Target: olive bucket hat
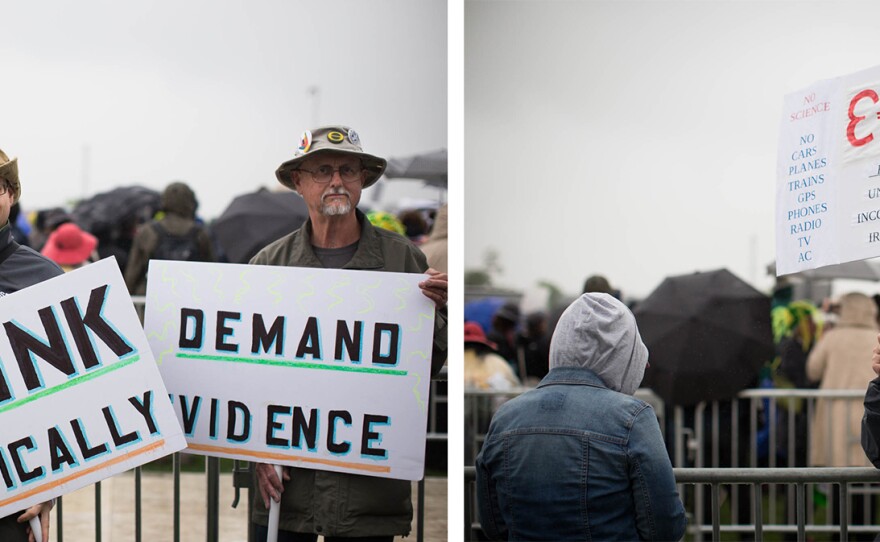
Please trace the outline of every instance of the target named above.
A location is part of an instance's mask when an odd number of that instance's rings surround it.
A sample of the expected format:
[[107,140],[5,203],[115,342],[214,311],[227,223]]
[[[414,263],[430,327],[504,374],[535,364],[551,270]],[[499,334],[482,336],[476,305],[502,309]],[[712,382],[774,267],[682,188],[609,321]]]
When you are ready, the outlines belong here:
[[299,146],[293,158],[281,164],[276,171],[276,176],[281,183],[289,188],[296,190],[291,178],[290,172],[298,169],[302,161],[323,151],[333,151],[357,156],[362,162],[366,176],[364,184],[364,188],[371,186],[377,181],[384,171],[387,164],[386,160],[364,152],[358,134],[353,129],[343,126],[327,126],[303,133],[300,138]]
[[9,159],[7,155],[0,149],[0,178],[5,179],[10,185],[12,190],[12,194],[16,203],[19,199],[21,190],[18,173],[17,158]]

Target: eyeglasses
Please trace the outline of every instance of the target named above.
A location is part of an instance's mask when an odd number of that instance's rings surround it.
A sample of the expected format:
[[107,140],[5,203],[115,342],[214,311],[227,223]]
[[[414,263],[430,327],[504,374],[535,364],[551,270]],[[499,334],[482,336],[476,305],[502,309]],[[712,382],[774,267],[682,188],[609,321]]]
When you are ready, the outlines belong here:
[[329,183],[332,179],[334,173],[338,172],[343,182],[353,182],[361,179],[360,175],[364,169],[360,167],[354,167],[347,165],[343,165],[338,168],[334,168],[328,165],[323,165],[314,170],[310,170],[299,168],[299,171],[304,171],[312,175],[313,180],[317,183],[322,184]]

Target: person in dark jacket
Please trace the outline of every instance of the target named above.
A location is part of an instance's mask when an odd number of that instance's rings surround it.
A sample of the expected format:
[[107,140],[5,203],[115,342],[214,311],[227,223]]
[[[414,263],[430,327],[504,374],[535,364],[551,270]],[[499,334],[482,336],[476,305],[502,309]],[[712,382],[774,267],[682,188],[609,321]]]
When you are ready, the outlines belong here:
[[188,261],[214,262],[216,259],[210,237],[205,227],[195,221],[198,204],[194,193],[189,186],[181,182],[173,182],[166,187],[161,197],[161,201],[163,216],[140,227],[135,235],[124,273],[125,282],[131,295],[143,295],[146,291],[146,277],[149,259],[172,259]]
[[[21,189],[16,158],[11,159],[0,149],[0,297],[11,294],[43,281],[64,274],[60,267],[29,247],[20,245],[13,240],[9,219],[11,206],[20,199]],[[48,541],[50,514],[53,502],[45,502],[31,507],[22,514],[14,514],[0,519],[0,542],[24,542],[35,539],[28,525],[29,520],[39,515],[42,528],[42,540]]]
[[494,313],[491,323],[491,328],[487,333],[487,339],[493,342],[497,345],[497,352],[508,361],[519,378],[523,376],[519,374],[516,345],[516,334],[521,316],[519,306],[516,302],[507,302]]
[[30,240],[28,234],[29,230],[29,226],[24,218],[21,214],[21,208],[20,203],[16,201],[11,208],[8,220],[12,231],[12,236],[20,245],[31,246]]
[[547,333],[546,324],[546,314],[540,310],[526,315],[524,329],[516,333],[517,356],[519,375],[524,385],[532,387],[538,383],[549,371],[549,355],[550,337]]
[[880,469],[880,334],[878,334],[878,344],[874,346],[872,354],[872,369],[878,377],[869,382],[864,401],[865,410],[862,421],[861,432],[861,443],[868,459],[876,468]]
[[[283,163],[275,172],[279,181],[302,196],[309,210],[309,220],[299,229],[265,247],[251,260],[250,264],[322,268],[338,268],[427,274],[419,285],[423,294],[436,304],[432,359],[432,375],[439,371],[446,357],[446,308],[448,285],[447,275],[429,268],[424,254],[411,242],[401,235],[373,226],[357,208],[362,190],[374,184],[384,172],[386,161],[363,151],[358,133],[348,127],[330,126],[303,133],[296,157]],[[356,538],[392,542],[394,535],[409,535],[412,518],[411,485],[409,481],[299,468],[284,468],[283,480],[279,480],[272,465],[257,463],[255,475],[259,491],[255,492],[254,521],[257,525],[257,540],[266,540],[270,499],[281,503],[279,541],[315,541],[320,533],[327,542]]]
[[870,382],[864,399],[864,406],[865,410],[862,421],[861,434],[861,443],[867,457],[872,464],[876,468],[880,469],[880,376]]

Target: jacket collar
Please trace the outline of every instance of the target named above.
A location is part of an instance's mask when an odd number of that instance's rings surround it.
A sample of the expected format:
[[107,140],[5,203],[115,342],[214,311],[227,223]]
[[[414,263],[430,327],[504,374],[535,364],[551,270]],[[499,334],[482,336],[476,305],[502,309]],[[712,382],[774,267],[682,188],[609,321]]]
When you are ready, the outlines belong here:
[[[355,215],[361,227],[357,250],[352,258],[343,268],[352,269],[384,269],[384,260],[382,253],[379,233],[362,212],[356,208]],[[312,225],[310,218],[302,229],[302,234],[295,237],[290,256],[290,265],[314,267],[324,267],[314,252],[311,245]]]
[[550,370],[537,386],[539,388],[554,385],[584,385],[593,387],[610,389],[604,383],[594,372],[589,369],[580,367],[558,367]]

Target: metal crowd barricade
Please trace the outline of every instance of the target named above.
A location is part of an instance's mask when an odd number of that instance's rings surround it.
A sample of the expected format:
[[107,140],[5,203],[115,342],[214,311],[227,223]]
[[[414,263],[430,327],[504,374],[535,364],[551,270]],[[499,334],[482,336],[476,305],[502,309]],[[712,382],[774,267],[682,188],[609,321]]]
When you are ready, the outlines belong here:
[[[711,525],[694,521],[694,513],[688,508],[688,532],[695,540],[702,539],[702,535],[711,533],[711,540],[720,540],[721,533],[751,533],[755,540],[764,540],[764,534],[769,532],[796,534],[798,540],[806,540],[806,533],[839,533],[841,540],[847,540],[849,533],[879,533],[880,527],[873,525],[853,525],[848,521],[841,521],[837,524],[816,525],[807,523],[808,506],[806,496],[809,486],[817,484],[832,484],[838,486],[842,497],[838,502],[840,518],[849,518],[849,502],[848,495],[854,483],[880,483],[880,473],[877,469],[864,467],[849,467],[845,468],[674,468],[675,481],[681,485],[709,485],[711,494]],[[764,523],[764,486],[769,484],[782,484],[795,487],[796,495],[796,520],[792,523]],[[744,485],[749,485],[752,490],[751,506],[754,513],[754,521],[746,524],[721,523],[722,489],[727,486]],[[464,467],[465,493],[464,507],[465,525],[464,540],[473,541],[479,540],[480,525],[476,506],[475,467]]]
[[[207,542],[215,542],[219,541],[220,493],[219,488],[221,471],[219,458],[206,456],[206,483],[207,505],[206,520],[207,524],[206,537]],[[434,376],[430,386],[428,423],[426,440],[447,442],[447,433],[440,423],[439,411],[446,411],[448,400],[447,394],[439,392],[439,383],[447,381],[448,375],[445,365],[438,375]],[[232,481],[235,489],[234,500],[231,504],[234,509],[241,502],[241,489],[247,489],[245,497],[248,507],[248,517],[251,517],[253,478],[252,473],[253,463],[241,461],[234,461],[232,471]],[[180,542],[181,532],[180,518],[181,506],[180,498],[181,486],[180,474],[181,454],[175,453],[172,460],[173,542]],[[135,512],[135,542],[142,542],[142,524],[141,493],[142,489],[141,476],[142,468],[137,466],[134,470]],[[425,495],[424,478],[417,485],[416,528],[417,542],[424,542]],[[102,498],[101,483],[97,481],[94,485],[95,491],[95,542],[102,542]],[[56,516],[52,528],[56,536],[57,542],[64,542],[63,497],[59,497],[56,503],[55,512]],[[144,296],[131,296],[140,317],[143,323]],[[255,541],[253,523],[248,521],[248,541]]]
[[[862,413],[865,390],[751,389],[739,393],[733,400],[704,403],[691,407],[668,407],[648,390],[639,390],[636,395],[652,404],[658,416],[673,466],[679,468],[743,469],[806,468],[811,452],[811,434],[817,401],[845,402],[845,419],[835,420],[828,416],[825,431],[830,436],[832,424],[845,424],[845,443],[859,448],[860,435],[852,431],[848,422],[850,415]],[[831,514],[817,515],[818,510],[830,511],[845,505],[850,510],[854,495],[865,494],[863,512],[867,518],[872,497],[880,492],[880,484],[875,477],[840,494],[835,503],[835,494],[821,482],[812,485],[805,496],[806,525],[813,530],[830,529]],[[528,390],[527,387],[504,392],[466,391],[465,402],[466,460],[466,465],[471,465],[482,445],[492,413],[501,402]],[[767,481],[761,487],[768,493],[766,516],[775,519],[784,516],[784,524],[791,526],[797,523],[798,501],[797,484]],[[697,541],[707,532],[709,495],[705,484],[694,484],[678,488],[694,518],[701,519],[692,527]],[[742,505],[729,505],[755,499],[755,486],[736,482],[725,490],[732,525],[750,520],[739,516],[754,514],[754,510]],[[831,437],[824,440],[829,457],[833,449]],[[779,434],[779,424],[785,420],[785,434]],[[816,499],[826,501],[824,506],[817,505]],[[803,427],[797,427],[798,416]]]

